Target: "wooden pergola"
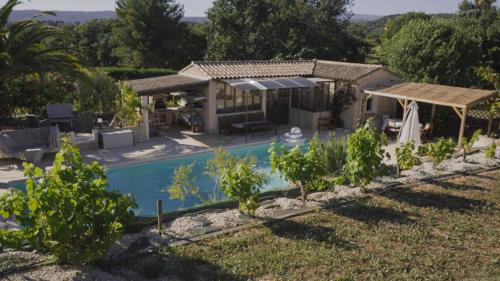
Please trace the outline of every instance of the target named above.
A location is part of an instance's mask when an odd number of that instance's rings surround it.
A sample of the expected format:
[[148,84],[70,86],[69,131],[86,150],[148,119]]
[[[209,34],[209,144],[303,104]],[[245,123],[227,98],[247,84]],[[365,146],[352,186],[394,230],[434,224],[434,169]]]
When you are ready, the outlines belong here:
[[447,106],[452,108],[460,118],[461,122],[458,140],[458,148],[461,148],[464,132],[468,110],[480,103],[493,97],[497,92],[493,90],[485,90],[455,87],[442,85],[408,82],[373,90],[365,90],[368,99],[374,96],[382,96],[397,99],[399,103],[404,109],[404,115],[405,117],[408,109],[409,101],[414,101],[432,104],[431,120],[433,120],[435,115],[436,105]]

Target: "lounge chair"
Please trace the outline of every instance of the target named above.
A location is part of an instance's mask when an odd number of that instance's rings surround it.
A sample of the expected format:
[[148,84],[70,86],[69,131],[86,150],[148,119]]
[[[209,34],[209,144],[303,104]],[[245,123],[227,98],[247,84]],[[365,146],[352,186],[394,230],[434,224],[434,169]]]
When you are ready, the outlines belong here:
[[56,126],[51,127],[33,128],[29,129],[11,130],[0,131],[0,156],[7,158],[13,158],[35,163],[40,161],[44,154],[54,152],[60,149],[59,142],[59,132]]

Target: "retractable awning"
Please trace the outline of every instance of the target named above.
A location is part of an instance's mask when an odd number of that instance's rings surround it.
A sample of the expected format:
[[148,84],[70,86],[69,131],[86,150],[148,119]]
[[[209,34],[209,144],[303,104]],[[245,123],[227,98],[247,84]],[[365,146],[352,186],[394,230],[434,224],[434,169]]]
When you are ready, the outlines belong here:
[[289,77],[287,78],[255,78],[233,79],[227,79],[223,80],[225,83],[242,91],[261,90],[288,89],[286,88],[310,88],[315,86],[317,84],[315,82],[303,77]]

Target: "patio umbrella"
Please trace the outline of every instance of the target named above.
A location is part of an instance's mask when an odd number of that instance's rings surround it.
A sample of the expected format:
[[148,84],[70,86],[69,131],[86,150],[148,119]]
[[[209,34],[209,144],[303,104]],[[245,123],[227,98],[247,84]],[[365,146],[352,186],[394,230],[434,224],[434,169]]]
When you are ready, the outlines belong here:
[[421,129],[419,119],[418,108],[418,104],[414,101],[410,104],[410,108],[406,116],[405,116],[403,124],[401,125],[401,129],[398,140],[399,144],[403,144],[412,140],[414,141],[417,148],[421,143]]

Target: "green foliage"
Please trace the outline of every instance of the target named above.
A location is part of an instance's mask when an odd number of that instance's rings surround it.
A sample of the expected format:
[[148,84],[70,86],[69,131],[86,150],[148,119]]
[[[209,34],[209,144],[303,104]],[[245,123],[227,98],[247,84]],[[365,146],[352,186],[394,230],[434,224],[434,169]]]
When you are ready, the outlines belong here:
[[106,73],[99,69],[95,69],[89,73],[89,78],[79,81],[75,97],[74,106],[77,111],[85,111],[89,110],[101,113],[106,112],[110,112],[114,105],[116,99],[120,94],[120,90],[114,81]]
[[255,164],[255,159],[248,158],[237,160],[234,166],[223,168],[220,172],[220,189],[231,199],[239,201],[239,210],[252,216],[259,205],[260,188],[265,182],[265,174],[257,172],[252,168]]
[[108,184],[104,169],[98,162],[86,164],[77,148],[72,146],[69,139],[64,139],[61,151],[56,154],[53,168],[46,173],[32,164],[24,163],[26,182],[26,194],[11,190],[0,197],[1,215],[5,218],[13,217],[20,222],[21,230],[15,234],[16,238],[12,239],[12,233],[1,232],[0,242],[11,239],[11,246],[15,242],[21,244],[20,238],[29,243],[33,248],[51,253],[58,258],[60,262],[76,264],[95,262],[104,256],[107,250],[121,235],[124,227],[134,216],[130,209],[138,207],[131,196],[126,196],[117,191],[107,191]]
[[433,143],[427,144],[421,149],[418,150],[425,155],[430,157],[433,162],[434,169],[436,169],[439,164],[446,159],[450,159],[454,151],[456,144],[452,139],[448,139],[440,138],[437,142]]
[[378,134],[371,126],[369,121],[363,126],[359,127],[354,133],[350,135],[348,140],[347,161],[344,172],[347,179],[352,183],[356,185],[365,185],[371,182],[376,176],[380,175],[381,171],[382,162],[384,155],[384,151],[381,146],[387,144],[387,140],[384,134]]
[[346,110],[356,102],[356,97],[353,93],[352,85],[343,83],[338,81],[336,88],[333,99],[333,104],[331,112],[335,128],[344,128],[344,122],[341,118],[342,113]]
[[197,196],[199,192],[199,188],[196,186],[195,181],[197,179],[191,176],[194,163],[189,165],[181,165],[176,168],[173,176],[171,185],[168,187],[167,191],[169,194],[169,198],[178,200],[183,201],[185,200],[186,196],[191,195]]
[[344,167],[347,162],[347,141],[345,137],[340,138],[336,138],[334,133],[330,133],[325,141],[321,142],[321,151],[320,155],[324,158],[324,162],[326,166],[326,171],[328,175],[336,177],[342,175]]
[[234,1],[216,0],[208,11],[208,21],[206,29],[208,45],[206,58],[210,60],[278,59],[305,59],[316,58],[355,61],[364,61],[364,55],[366,51],[366,43],[355,36],[348,34],[346,30],[351,13],[349,8],[353,1],[349,0],[330,1],[326,0],[315,1],[259,0],[238,0]]
[[141,118],[139,110],[141,107],[141,102],[140,98],[131,87],[127,86],[123,81],[120,81],[120,92],[121,94],[116,97],[115,102],[115,107],[114,112],[120,126],[132,126],[137,125]]
[[495,142],[494,142],[488,146],[485,150],[485,156],[489,159],[494,159],[496,154],[496,150],[497,146]]
[[71,32],[71,34],[67,34],[73,38],[73,47],[76,49],[81,61],[91,66],[103,66],[116,65],[117,59],[113,54],[114,43],[112,41],[112,28],[116,21],[115,19],[95,19],[76,25],[68,25],[64,26],[66,32]]
[[393,71],[406,80],[462,86],[468,86],[478,84],[478,79],[472,70],[481,58],[481,51],[478,40],[466,32],[451,21],[433,18],[429,20],[412,20],[400,28],[398,32],[392,36],[390,40],[383,41],[381,46],[383,62]]
[[76,90],[75,81],[72,77],[58,73],[46,73],[41,75],[37,74],[26,75],[15,79],[10,80],[3,84],[5,92],[0,95],[0,116],[4,116],[13,115],[17,112],[22,112],[40,115],[44,113],[46,105],[52,103],[60,103],[71,102]]
[[422,12],[408,12],[410,13],[403,14],[396,17],[388,20],[383,32],[381,36],[381,41],[384,42],[390,41],[394,35],[398,33],[401,29],[403,27],[411,21],[416,20],[430,20],[432,17]]
[[321,144],[316,133],[308,143],[304,149],[304,152],[298,145],[291,149],[288,149],[275,143],[272,143],[269,149],[269,155],[272,173],[279,171],[284,178],[299,187],[301,191],[301,198],[304,202],[307,197],[307,193],[311,191],[319,191],[327,188],[327,182],[323,179],[326,174],[326,165],[324,156],[322,154]]
[[[77,75],[82,75],[84,71],[77,58],[68,52],[67,48],[60,46],[50,47],[45,44],[45,40],[53,40],[64,36],[57,28],[51,27],[44,23],[35,19],[28,19],[11,23],[8,21],[13,9],[21,3],[19,0],[8,0],[0,9],[0,90],[2,90],[2,84],[9,80],[36,73],[55,72],[69,73]],[[45,13],[41,15],[50,15],[51,13]]]
[[175,70],[167,68],[144,68],[122,67],[118,67],[101,67],[100,69],[116,80],[129,80],[146,78],[167,75],[174,74],[178,73]]
[[472,150],[473,146],[479,139],[481,135],[482,131],[482,130],[479,129],[474,132],[470,139],[468,139],[464,137],[462,141],[463,151],[463,160],[465,161],[466,159],[466,155]]
[[[113,39],[117,46],[114,52],[120,59],[121,64],[139,67],[170,67],[176,69],[182,67],[194,58],[201,59],[204,42],[204,38],[190,29],[188,24],[181,22],[184,12],[183,7],[177,1],[171,0],[117,0],[116,4],[117,22],[113,30]],[[193,48],[193,46],[202,46],[198,48]]]
[[408,170],[412,168],[414,166],[421,165],[421,161],[419,157],[415,155],[413,151],[415,150],[415,145],[414,141],[410,141],[403,144],[397,147],[396,148],[396,154],[398,169],[398,177],[399,175],[399,170]]
[[490,113],[499,113],[500,111],[500,73],[494,72],[492,68],[490,67],[478,67],[477,69],[476,67],[476,72],[483,80],[487,82],[492,86],[494,87],[497,92],[496,96],[488,101],[488,105]]

